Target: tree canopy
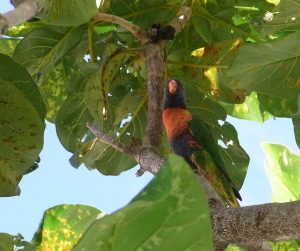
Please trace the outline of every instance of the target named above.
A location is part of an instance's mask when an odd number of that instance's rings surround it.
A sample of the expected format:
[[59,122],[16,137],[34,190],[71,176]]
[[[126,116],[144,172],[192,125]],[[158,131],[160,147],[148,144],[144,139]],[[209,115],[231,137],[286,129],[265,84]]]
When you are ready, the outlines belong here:
[[[266,155],[265,167],[273,189],[272,202],[283,202],[282,207],[270,205],[235,210],[211,202],[210,186],[199,182],[186,163],[179,157],[172,154],[161,121],[163,86],[168,78],[180,79],[184,83],[189,111],[203,118],[220,144],[219,148],[235,186],[241,190],[251,158],[239,143],[238,134],[233,125],[226,121],[227,116],[256,121],[261,123],[273,117],[283,117],[293,119],[295,139],[300,146],[300,120],[298,98],[300,88],[299,59],[300,55],[298,13],[299,0],[287,1],[246,0],[240,1],[223,0],[211,1],[185,0],[103,0],[98,7],[95,0],[60,1],[11,1],[17,8],[10,13],[4,14],[0,20],[0,29],[4,34],[0,41],[0,197],[20,195],[19,183],[23,176],[33,172],[39,165],[46,120],[56,125],[57,136],[63,147],[73,154],[69,164],[76,168],[84,164],[90,171],[96,169],[104,175],[117,175],[140,164],[139,177],[147,170],[156,175],[152,182],[127,206],[110,215],[106,215],[99,209],[85,205],[62,205],[46,210],[39,228],[30,243],[23,241],[21,235],[0,234],[3,250],[14,250],[14,245],[29,250],[84,250],[201,250],[225,250],[229,243],[227,250],[256,250],[272,250],[298,249],[299,228],[292,217],[284,222],[284,209],[296,210],[299,193],[300,174],[298,169],[299,157],[283,145],[264,143],[262,147]],[[229,223],[243,214],[247,216],[249,226],[256,225],[247,235],[246,228],[241,227],[239,236],[231,229],[226,232],[219,220],[227,215]],[[174,38],[161,33],[164,27],[174,27]],[[273,221],[272,227],[266,223],[269,216]],[[243,219],[236,222],[243,226]],[[281,224],[288,227],[280,229]],[[293,217],[300,217],[298,212]]]

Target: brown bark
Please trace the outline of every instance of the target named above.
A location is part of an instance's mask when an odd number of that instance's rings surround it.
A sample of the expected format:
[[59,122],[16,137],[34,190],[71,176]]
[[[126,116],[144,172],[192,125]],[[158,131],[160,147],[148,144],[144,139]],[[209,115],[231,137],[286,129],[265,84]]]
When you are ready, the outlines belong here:
[[6,30],[23,22],[32,18],[38,14],[38,9],[39,7],[37,2],[33,0],[11,0],[11,3],[16,7],[15,9],[4,14],[0,16],[0,35],[5,34]]
[[163,103],[164,78],[163,75],[163,60],[161,54],[162,52],[160,47],[156,44],[144,44],[143,46],[146,58],[145,62],[147,70],[147,77],[148,99],[147,124],[145,135],[144,143],[143,147],[147,146],[154,149],[158,151],[161,142],[163,131],[162,113]]

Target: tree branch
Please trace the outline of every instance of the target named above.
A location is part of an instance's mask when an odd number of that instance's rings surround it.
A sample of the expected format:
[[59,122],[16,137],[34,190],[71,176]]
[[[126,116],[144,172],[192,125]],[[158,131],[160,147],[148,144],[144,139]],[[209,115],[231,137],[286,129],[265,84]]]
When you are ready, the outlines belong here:
[[88,122],[87,121],[87,126],[101,142],[105,143],[111,146],[117,150],[131,157],[136,160],[138,159],[138,152],[134,149],[120,142],[98,130],[92,123]]
[[149,38],[147,32],[143,31],[140,27],[133,24],[119,17],[113,15],[102,13],[98,13],[93,17],[94,21],[105,21],[114,23],[119,25],[125,28],[129,31],[143,43],[145,43]]
[[0,16],[0,35],[4,34],[6,31],[8,29],[21,23],[34,17],[38,14],[38,11],[39,7],[37,2],[33,0],[11,0],[11,3],[16,7],[15,9],[4,14]]
[[147,44],[147,43],[143,45],[146,59],[145,61],[147,72],[148,103],[147,118],[147,125],[145,134],[144,145],[145,146],[153,147],[154,150],[158,151],[161,141],[164,127],[163,126],[162,116],[163,104],[164,81],[163,72],[163,60],[161,54],[161,49],[159,45],[155,44]]
[[[230,243],[240,246],[246,245],[248,243],[255,243],[268,241],[281,242],[279,241],[291,240],[300,238],[300,213],[299,209],[300,205],[300,201],[294,201],[296,202],[280,203],[275,203],[239,208],[226,208],[225,210],[221,208],[215,209],[211,211],[211,215],[213,230],[214,242],[221,243],[223,242]],[[250,249],[253,250],[262,250],[263,245],[267,245],[264,243],[256,249]],[[265,247],[265,250],[271,250],[267,247]]]

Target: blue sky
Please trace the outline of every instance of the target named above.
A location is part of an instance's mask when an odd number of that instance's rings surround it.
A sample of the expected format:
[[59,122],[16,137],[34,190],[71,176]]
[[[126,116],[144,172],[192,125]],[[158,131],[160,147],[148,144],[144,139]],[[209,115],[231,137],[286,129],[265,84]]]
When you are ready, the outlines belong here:
[[[45,139],[44,148],[41,154],[41,161],[39,169],[28,175],[24,176],[20,183],[21,195],[17,197],[4,198],[0,198],[0,232],[10,233],[15,235],[19,233],[23,235],[26,240],[30,241],[39,224],[45,210],[51,207],[61,204],[87,204],[98,208],[105,212],[112,212],[126,205],[152,178],[152,174],[146,173],[141,178],[136,178],[135,174],[137,167],[124,173],[119,176],[115,177],[104,176],[97,171],[88,171],[83,165],[78,169],[74,169],[68,162],[71,154],[62,147],[56,135],[55,125],[47,123],[47,128],[45,132]],[[270,119],[262,125],[256,122],[236,119],[228,117],[227,121],[233,124],[238,132],[240,143],[250,156],[251,160],[246,179],[241,192],[243,199],[242,206],[267,203],[271,200],[272,191],[270,184],[264,169],[264,164],[265,156],[260,146],[260,142],[267,142],[283,144],[287,146],[298,155],[299,150],[295,142],[293,127],[292,123],[290,119]],[[12,8],[8,0],[1,0],[0,13],[4,13]]]

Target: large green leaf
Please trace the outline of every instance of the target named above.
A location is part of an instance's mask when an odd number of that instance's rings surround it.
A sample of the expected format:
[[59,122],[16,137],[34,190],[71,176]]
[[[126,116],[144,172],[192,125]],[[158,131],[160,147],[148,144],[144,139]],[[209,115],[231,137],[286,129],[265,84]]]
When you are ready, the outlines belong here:
[[0,161],[0,196],[11,196],[18,195],[20,192],[18,185],[22,177],[35,161],[38,157],[43,145],[43,139],[44,125],[36,110],[24,94],[17,86],[0,79],[1,92],[0,93],[0,132]]
[[66,26],[76,26],[84,23],[90,20],[97,12],[96,0],[87,0],[65,1],[54,1],[38,0],[41,8],[38,16],[37,17],[41,19],[45,22],[53,25]]
[[4,80],[4,81],[12,84],[23,93],[24,97],[28,100],[35,109],[38,115],[43,123],[46,113],[46,109],[38,87],[24,67],[23,67],[17,63],[9,57],[2,54],[0,54],[0,79]]
[[188,165],[182,158],[172,154],[166,161],[162,168],[148,186],[137,195],[129,205],[110,215],[95,221],[88,229],[72,251],[78,251],[84,248],[87,250],[113,250],[117,251],[152,250],[166,250],[179,251],[183,250],[198,251],[207,251],[212,250],[212,240],[210,219],[206,195],[204,190],[191,169]]
[[300,156],[295,154],[286,147],[282,145],[278,144],[266,143],[260,143],[266,156],[265,165],[266,172],[270,180],[273,192],[272,198],[272,202],[285,202],[299,200],[300,198],[300,185],[299,181],[300,177],[300,170],[298,167],[300,159]]
[[26,37],[20,41],[16,48],[14,52],[13,58],[27,69],[30,74],[37,74],[40,70],[43,73],[50,71],[68,51],[75,47],[80,41],[83,33],[83,26],[73,27],[69,27],[65,26],[61,27],[55,26],[45,25],[35,29],[28,33]]
[[79,204],[75,205],[69,205],[65,204],[63,205],[56,206],[45,211],[43,218],[38,229],[33,237],[31,243],[37,246],[40,246],[39,250],[43,251],[44,250],[71,250],[72,248],[78,241],[87,228],[97,219],[106,215],[98,209],[87,205],[83,205]]
[[61,106],[58,112],[56,120],[56,128],[57,134],[61,143],[65,148],[67,150],[74,153],[77,149],[76,144],[80,143],[80,141],[85,135],[89,131],[85,124],[88,122],[93,122],[93,118],[90,113],[84,100],[84,95],[86,84],[88,79],[93,73],[99,69],[99,65],[90,63],[83,66],[80,71],[76,72],[71,76],[69,80],[68,87],[67,99]]
[[243,43],[241,39],[224,41],[206,47],[200,48],[192,52],[188,50],[183,49],[172,54],[168,58],[169,67],[171,71],[171,77],[180,79],[185,78],[189,78],[189,82],[199,85],[202,90],[203,91],[218,100],[231,103],[243,103],[245,99],[244,91],[228,87],[224,79],[224,75],[233,57],[236,53],[238,49]]
[[300,90],[299,68],[300,64],[300,52],[298,42],[300,38],[300,31],[275,42],[261,42],[248,44],[240,48],[232,61],[226,75],[228,82],[228,84],[234,88],[242,88],[252,90],[261,93],[284,98],[296,98]]
[[125,56],[123,53],[119,53],[121,47],[114,45],[107,45],[106,59],[103,63],[101,68],[92,76],[88,80],[85,91],[84,96],[89,110],[94,119],[99,122],[102,131],[106,132],[109,129],[111,129],[112,123],[111,125],[112,118],[109,113],[108,95],[112,84],[115,79],[120,72],[120,68],[123,63]]

